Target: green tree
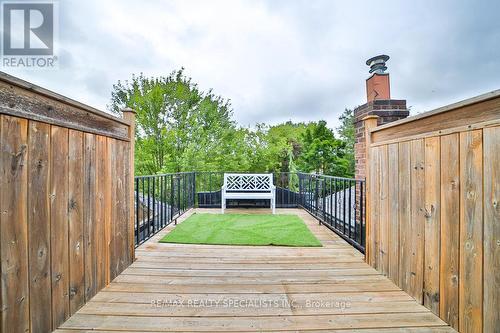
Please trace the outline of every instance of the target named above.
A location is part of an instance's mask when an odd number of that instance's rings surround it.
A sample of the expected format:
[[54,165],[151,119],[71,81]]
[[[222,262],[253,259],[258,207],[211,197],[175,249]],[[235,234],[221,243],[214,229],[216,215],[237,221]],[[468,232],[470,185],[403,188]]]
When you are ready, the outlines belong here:
[[115,113],[119,113],[124,106],[130,107],[137,111],[136,124],[136,169],[138,174],[155,174],[159,172],[175,172],[185,170],[204,170],[206,163],[218,161],[219,166],[224,164],[221,157],[230,142],[235,130],[235,123],[232,119],[232,109],[229,101],[215,95],[211,90],[206,93],[202,92],[184,73],[184,69],[172,72],[168,77],[148,78],[141,74],[137,76],[133,75],[131,81],[119,82],[113,86],[111,104],[108,108]]
[[354,131],[352,110],[346,109],[340,118],[341,124],[338,130],[340,138],[335,138],[334,132],[328,128],[325,121],[305,123],[294,123],[290,121],[272,126],[262,123],[256,124],[254,128],[238,127],[233,119],[233,113],[230,101],[214,94],[212,90],[204,93],[181,69],[163,77],[149,78],[142,75],[132,75],[132,79],[113,85],[111,104],[107,107],[117,115],[124,106],[137,110],[136,155],[135,161],[137,174],[156,174],[162,172],[195,171],[288,172],[302,171],[343,176],[352,176],[354,172]]
[[325,121],[320,121],[317,123],[311,123],[306,130],[303,138],[304,142],[303,152],[300,156],[300,161],[299,165],[302,171],[309,172],[314,172],[320,174],[325,174],[337,176],[343,176],[347,174],[348,162],[345,158],[345,142],[335,138],[334,132],[328,128]]
[[345,142],[345,154],[344,158],[348,161],[348,167],[346,171],[346,176],[350,177],[354,177],[355,167],[355,153],[354,155],[355,137],[354,114],[353,109],[347,109],[347,107],[339,118],[341,123],[337,130],[342,141]]
[[264,124],[260,124],[257,128],[261,138],[262,152],[260,157],[264,163],[263,164],[262,168],[267,171],[276,171],[289,172],[294,161],[300,154],[302,147],[302,138],[307,125],[303,123],[294,123],[288,120],[288,122],[272,126],[268,126]]

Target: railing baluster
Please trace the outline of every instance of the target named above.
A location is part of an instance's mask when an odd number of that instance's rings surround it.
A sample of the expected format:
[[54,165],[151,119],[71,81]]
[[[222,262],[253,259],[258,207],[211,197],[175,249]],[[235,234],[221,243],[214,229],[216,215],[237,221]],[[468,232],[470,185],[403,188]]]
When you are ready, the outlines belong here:
[[357,196],[358,186],[357,181],[354,181],[354,240],[359,243],[358,237],[359,235],[358,224],[357,222],[359,210],[358,212],[358,203]]
[[147,213],[149,212],[144,212],[144,206],[147,206],[147,202],[144,201],[145,197],[145,178],[142,178],[142,196],[143,200],[142,207],[142,213],[143,217],[141,229],[143,229],[139,232],[142,234],[141,239],[141,243],[143,242],[146,236],[145,234],[145,230],[148,217],[147,218]]
[[335,216],[334,220],[335,228],[338,229],[338,180],[336,179],[334,179],[335,185]]
[[347,223],[348,221],[348,237],[352,239],[351,234],[351,214],[352,210],[351,201],[351,195],[352,191],[351,190],[352,183],[349,179],[348,184],[348,190],[349,196],[348,205],[349,209],[348,218]]
[[330,177],[329,182],[329,202],[330,200],[329,207],[329,215],[330,223],[331,227],[333,225],[332,210],[333,209],[332,204],[333,199],[332,184],[332,180]]

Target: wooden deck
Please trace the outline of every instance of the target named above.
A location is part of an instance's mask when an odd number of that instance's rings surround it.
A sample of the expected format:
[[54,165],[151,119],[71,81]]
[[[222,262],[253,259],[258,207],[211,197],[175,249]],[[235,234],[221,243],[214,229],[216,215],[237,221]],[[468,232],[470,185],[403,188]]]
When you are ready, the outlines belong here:
[[[170,226],[136,250],[137,260],[58,329],[57,333],[98,332],[237,331],[300,331],[413,332],[455,332],[451,328],[382,275],[365,263],[363,255],[326,228],[321,226],[304,211],[296,209],[280,209],[277,213],[290,213],[299,215],[323,244],[322,248],[261,247],[160,244],[157,240],[174,227]],[[215,212],[219,210],[202,210]]]

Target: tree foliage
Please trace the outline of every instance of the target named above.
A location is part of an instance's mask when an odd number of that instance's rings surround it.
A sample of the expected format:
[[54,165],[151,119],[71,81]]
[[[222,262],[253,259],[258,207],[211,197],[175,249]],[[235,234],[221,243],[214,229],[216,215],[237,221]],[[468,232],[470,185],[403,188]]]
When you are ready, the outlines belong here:
[[181,69],[164,77],[150,78],[143,75],[133,75],[131,79],[114,85],[109,109],[118,115],[123,107],[130,107],[137,111],[136,122],[136,156],[135,161],[137,174],[152,174],[183,171],[246,171],[250,172],[293,171],[315,172],[341,176],[350,176],[353,172],[353,156],[350,141],[354,134],[350,132],[347,110],[341,119],[342,125],[338,130],[341,138],[336,138],[334,133],[324,121],[305,123],[294,123],[290,121],[276,125],[256,124],[254,128],[238,127],[233,119],[233,111],[229,101],[213,93],[213,91],[203,92]]
[[355,139],[354,113],[353,109],[348,109],[346,108],[339,118],[341,123],[337,130],[342,141],[345,142],[345,158],[348,162],[346,173],[347,176],[352,177],[354,176],[355,168],[355,155],[354,151]]

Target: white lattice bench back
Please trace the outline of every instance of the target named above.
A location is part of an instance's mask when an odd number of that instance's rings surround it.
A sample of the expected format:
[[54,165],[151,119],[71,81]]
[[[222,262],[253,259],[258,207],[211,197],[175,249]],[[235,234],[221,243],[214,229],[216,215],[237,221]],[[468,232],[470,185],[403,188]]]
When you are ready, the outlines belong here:
[[275,187],[273,183],[273,174],[248,174],[226,173],[224,175],[224,183],[221,190],[222,198],[222,213],[224,213],[227,199],[269,199],[271,208],[274,215],[275,211]]

